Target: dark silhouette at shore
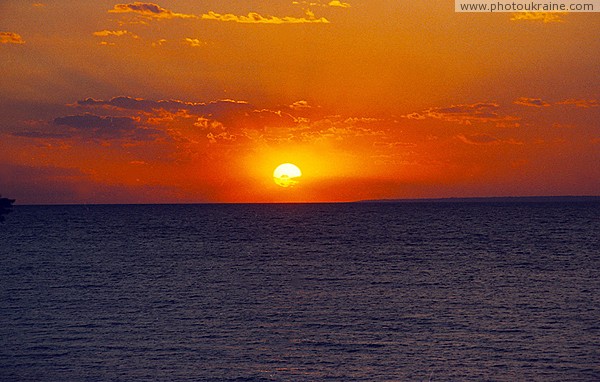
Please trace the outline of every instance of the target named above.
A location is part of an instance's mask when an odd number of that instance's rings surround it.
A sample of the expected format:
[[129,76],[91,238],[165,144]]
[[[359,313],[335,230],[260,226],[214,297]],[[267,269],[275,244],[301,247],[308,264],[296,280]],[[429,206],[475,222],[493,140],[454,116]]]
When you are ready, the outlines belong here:
[[441,198],[406,199],[390,199],[362,200],[358,203],[444,203],[542,203],[559,202],[563,203],[582,202],[600,202],[600,196],[519,196],[515,197],[485,197]]
[[12,212],[12,205],[15,201],[14,199],[2,198],[0,194],[0,222],[2,222],[5,220],[4,215],[8,214],[8,213]]

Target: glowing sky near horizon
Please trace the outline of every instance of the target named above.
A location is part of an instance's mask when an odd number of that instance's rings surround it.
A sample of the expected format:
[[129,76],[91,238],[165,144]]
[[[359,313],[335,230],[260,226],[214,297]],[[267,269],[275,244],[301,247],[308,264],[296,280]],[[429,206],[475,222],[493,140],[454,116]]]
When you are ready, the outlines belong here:
[[[39,2],[9,1],[0,2],[0,193],[24,203],[103,203],[347,201],[360,199],[529,195],[600,195],[600,18],[597,13],[518,17],[510,14],[454,13],[452,1],[411,2],[374,0],[336,1],[190,1],[133,2],[64,0]],[[273,168],[288,161],[302,168],[302,181],[297,187],[281,188],[272,179]]]

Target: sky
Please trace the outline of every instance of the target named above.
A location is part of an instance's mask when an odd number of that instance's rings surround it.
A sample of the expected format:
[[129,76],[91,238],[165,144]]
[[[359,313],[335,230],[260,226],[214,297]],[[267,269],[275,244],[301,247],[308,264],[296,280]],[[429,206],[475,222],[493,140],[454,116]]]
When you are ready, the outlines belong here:
[[[0,0],[0,193],[22,204],[131,203],[335,202],[370,199],[556,195],[600,195],[600,18],[598,13],[556,14],[454,13],[454,1],[328,0],[264,0],[260,1],[192,0],[137,2],[63,0],[37,2]],[[280,187],[272,180],[273,169],[285,162],[297,164],[303,175],[294,187]]]

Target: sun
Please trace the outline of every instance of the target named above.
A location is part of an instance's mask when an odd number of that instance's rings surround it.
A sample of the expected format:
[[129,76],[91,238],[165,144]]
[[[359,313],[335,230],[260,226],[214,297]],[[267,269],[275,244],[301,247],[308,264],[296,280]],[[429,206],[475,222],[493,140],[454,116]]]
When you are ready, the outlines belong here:
[[295,186],[298,182],[298,178],[302,176],[302,172],[296,165],[289,163],[285,163],[280,165],[274,170],[273,174],[273,178],[276,184],[282,187],[290,187]]

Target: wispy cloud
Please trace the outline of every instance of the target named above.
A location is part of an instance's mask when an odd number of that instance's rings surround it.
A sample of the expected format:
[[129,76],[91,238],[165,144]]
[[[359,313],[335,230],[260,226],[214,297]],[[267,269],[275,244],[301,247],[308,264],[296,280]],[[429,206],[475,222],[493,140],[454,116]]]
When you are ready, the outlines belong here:
[[273,16],[263,16],[255,12],[250,12],[247,16],[230,14],[221,14],[211,11],[201,16],[202,20],[215,20],[219,21],[243,23],[254,24],[285,24],[289,23],[293,24],[310,23],[330,23],[325,17],[318,18],[310,11],[306,11],[306,17],[301,17],[299,18],[291,16],[285,16],[281,17]]
[[576,126],[572,124],[568,124],[556,122],[552,125],[553,128],[562,129],[572,129],[576,127]]
[[291,2],[295,5],[300,5],[306,7],[333,7],[346,8],[350,8],[351,6],[350,4],[339,0],[332,0],[328,2],[324,3],[315,1],[297,0]]
[[103,31],[98,31],[93,33],[93,36],[100,37],[107,37],[112,36],[117,37],[126,36],[130,36],[133,38],[138,38],[140,37],[133,33],[126,30],[118,30],[114,31],[108,30],[101,30]]
[[537,12],[522,12],[513,14],[510,20],[517,21],[538,21],[546,23],[559,23],[564,21],[561,17],[561,13]]
[[[148,19],[174,19],[178,18],[187,19],[194,19],[211,20],[252,24],[293,24],[316,23],[330,23],[325,17],[317,18],[312,11],[306,9],[304,17],[284,16],[264,16],[256,12],[250,12],[246,15],[237,15],[229,13],[221,14],[213,11],[200,15],[177,13],[162,7],[155,3],[133,2],[134,3],[120,4],[115,5],[113,9],[109,10],[110,13],[120,13],[124,14],[129,13]],[[332,3],[340,3],[335,6],[349,6],[348,3],[334,2]]]
[[164,45],[166,42],[167,44],[167,39],[160,39],[156,41],[153,41],[151,44],[152,47],[158,47]]
[[68,138],[72,136],[66,133],[57,133],[41,131],[27,131],[13,132],[11,135],[19,137],[33,138],[54,139],[59,139]]
[[207,103],[197,102],[190,102],[178,100],[159,100],[157,101],[123,96],[115,97],[109,100],[98,100],[91,98],[84,99],[76,102],[75,106],[82,107],[92,107],[115,108],[125,110],[135,110],[149,113],[153,113],[158,110],[163,110],[173,112],[184,110],[191,114],[202,115],[222,112],[225,110],[250,110],[251,108],[246,101],[238,101],[229,99],[212,101]]
[[351,7],[349,3],[347,3],[337,0],[333,0],[328,3],[329,6],[336,7],[348,8]]
[[134,13],[149,18],[159,19],[190,18],[197,18],[197,15],[176,13],[162,7],[153,3],[136,2],[132,3],[115,5],[113,9],[108,11],[111,13]]
[[165,135],[162,131],[148,128],[141,125],[139,118],[129,117],[101,116],[87,113],[82,115],[71,115],[62,117],[58,117],[53,120],[54,125],[74,128],[69,132],[74,136],[79,136],[88,139],[99,139],[104,140],[125,139],[137,141],[151,141],[156,139]]
[[400,141],[388,142],[377,141],[373,143],[373,147],[378,148],[394,149],[395,148],[403,148],[416,147],[417,145],[413,143]]
[[5,44],[24,44],[25,42],[22,37],[18,34],[13,32],[0,32],[0,43]]
[[524,143],[513,139],[503,140],[488,134],[476,134],[468,135],[460,134],[455,137],[467,144],[474,145],[481,145],[500,144],[500,143],[516,145],[521,145]]
[[425,115],[417,112],[415,112],[403,116],[404,118],[416,120],[423,120],[427,118]]
[[549,107],[553,105],[563,105],[575,107],[580,108],[594,108],[600,106],[600,102],[595,99],[566,99],[562,101],[551,103],[538,98],[521,97],[514,101],[515,104],[531,107],[541,108],[542,107]]
[[206,42],[204,42],[198,39],[192,38],[186,38],[185,37],[184,42],[192,47],[198,47],[205,46],[206,44]]
[[300,100],[295,102],[289,106],[291,109],[296,110],[310,109],[311,107],[307,101],[303,100]]
[[590,108],[599,107],[600,105],[599,101],[594,99],[587,100],[583,99],[568,99],[555,103],[558,105],[566,105],[581,108]]
[[475,145],[489,144],[498,143],[499,139],[493,136],[486,134],[480,134],[468,135],[460,134],[456,137],[465,143]]
[[546,102],[539,98],[538,98],[521,97],[514,101],[515,105],[516,104],[524,106],[541,108],[542,107],[549,107],[550,103]]
[[500,105],[494,103],[480,102],[478,103],[453,105],[449,107],[436,107],[428,109],[420,113],[411,113],[403,116],[404,118],[418,120],[430,118],[438,119],[450,122],[454,122],[462,124],[470,124],[474,122],[496,122],[520,120],[516,116],[504,115],[499,112]]
[[362,116],[325,115],[319,106],[312,106],[303,100],[275,109],[269,107],[260,109],[246,102],[225,99],[207,102],[193,102],[178,100],[155,100],[121,96],[106,100],[89,98],[67,105],[80,111],[71,115],[65,115],[13,132],[12,136],[33,139],[76,139],[110,145],[115,141],[119,144],[142,144],[156,142],[179,142],[178,151],[197,150],[193,145],[203,142],[233,146],[244,145],[251,141],[272,144],[299,142],[323,142],[364,141],[377,147],[390,149],[413,146],[409,143],[387,141],[387,120]]

